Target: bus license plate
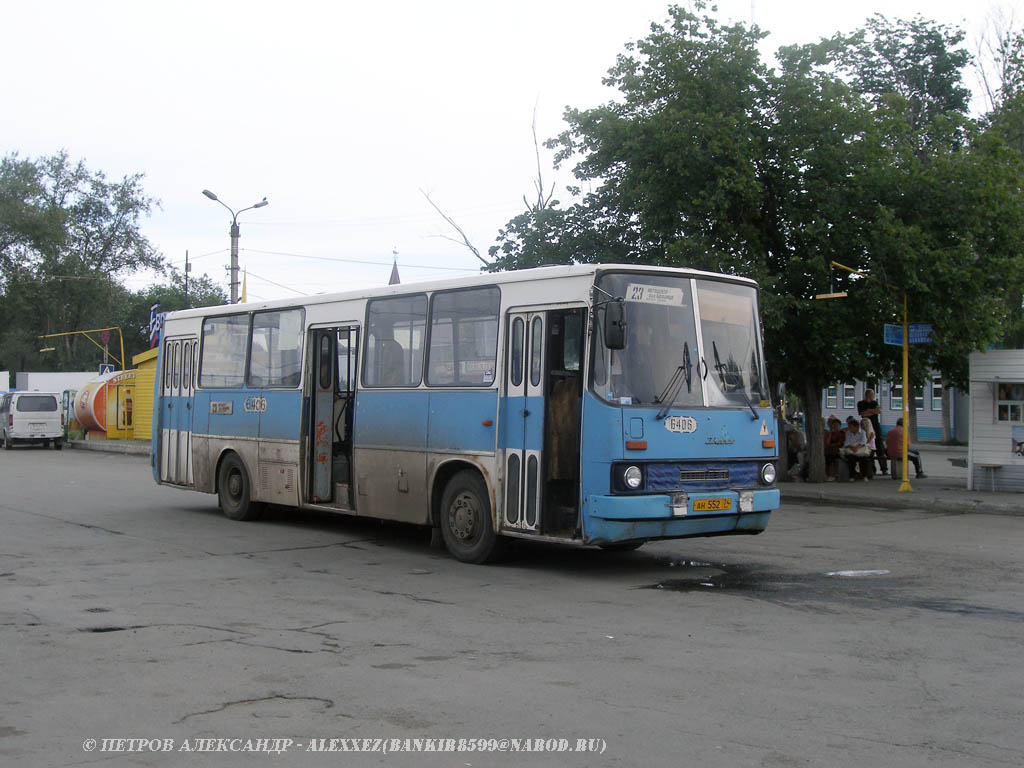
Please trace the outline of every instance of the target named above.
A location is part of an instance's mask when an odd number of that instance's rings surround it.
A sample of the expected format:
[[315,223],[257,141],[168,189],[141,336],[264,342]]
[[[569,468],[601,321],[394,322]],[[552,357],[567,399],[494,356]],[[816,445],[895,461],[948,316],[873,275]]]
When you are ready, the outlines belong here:
[[693,508],[694,512],[703,512],[724,511],[731,510],[732,503],[732,499],[728,497],[697,499],[693,501]]

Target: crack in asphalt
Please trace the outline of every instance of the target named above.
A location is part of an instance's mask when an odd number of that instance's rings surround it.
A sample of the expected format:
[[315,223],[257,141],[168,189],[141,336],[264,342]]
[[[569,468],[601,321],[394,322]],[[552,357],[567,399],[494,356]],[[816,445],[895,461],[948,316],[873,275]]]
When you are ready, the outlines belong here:
[[304,696],[296,696],[285,694],[272,694],[268,696],[235,700],[223,704],[216,708],[187,714],[174,722],[175,725],[180,724],[191,718],[205,715],[216,714],[235,706],[254,704],[279,700],[286,701],[301,701],[318,702],[324,704],[326,709],[334,708],[334,701],[325,698]]
[[227,553],[223,553],[229,556],[241,556],[285,552],[309,550],[324,549],[336,547],[342,547],[358,549],[363,548],[351,546],[358,543],[365,543],[379,541],[378,537],[366,539],[359,539],[351,541],[337,542],[326,544],[311,545],[262,550],[242,551]]
[[377,594],[388,596],[400,596],[418,602],[446,605],[455,605],[455,603],[441,600],[423,597],[408,593],[402,593],[391,591],[372,590]]

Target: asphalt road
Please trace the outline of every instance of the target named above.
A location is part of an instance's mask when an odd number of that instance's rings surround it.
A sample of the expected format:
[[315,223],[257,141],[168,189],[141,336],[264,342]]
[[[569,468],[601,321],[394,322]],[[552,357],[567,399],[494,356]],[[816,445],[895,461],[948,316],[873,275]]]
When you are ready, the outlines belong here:
[[[790,505],[781,509],[764,535],[657,543],[628,554],[524,544],[501,566],[465,566],[432,547],[423,530],[351,518],[278,510],[261,523],[236,523],[221,516],[212,497],[155,486],[146,459],[97,453],[19,449],[0,453],[0,765],[11,766],[129,765],[463,766],[1003,766],[1024,764],[1024,662],[1024,518]],[[544,747],[594,745],[598,752],[392,752],[410,739],[545,739]],[[390,748],[388,752],[310,752],[310,745],[327,749]],[[359,738],[383,742],[317,742]]]

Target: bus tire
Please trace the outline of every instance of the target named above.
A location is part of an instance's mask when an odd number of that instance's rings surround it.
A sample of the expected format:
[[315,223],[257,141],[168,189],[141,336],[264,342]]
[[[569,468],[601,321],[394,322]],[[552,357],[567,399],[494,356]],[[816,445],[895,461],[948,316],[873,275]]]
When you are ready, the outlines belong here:
[[447,549],[457,559],[463,562],[478,564],[494,560],[500,553],[500,538],[494,531],[488,492],[485,484],[478,473],[470,470],[463,470],[454,475],[447,483],[442,497],[440,511],[440,528]]
[[252,501],[250,479],[241,458],[236,453],[229,453],[223,459],[218,475],[218,498],[221,511],[230,519],[240,521],[253,521],[262,516],[263,504]]
[[624,542],[622,543],[616,543],[599,545],[599,548],[607,552],[627,552],[634,551],[643,546],[647,542]]

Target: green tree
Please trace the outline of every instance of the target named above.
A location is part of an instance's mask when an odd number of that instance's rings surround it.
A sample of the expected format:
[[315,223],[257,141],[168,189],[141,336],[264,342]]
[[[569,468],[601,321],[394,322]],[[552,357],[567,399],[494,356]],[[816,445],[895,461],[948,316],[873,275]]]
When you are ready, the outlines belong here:
[[[621,97],[594,109],[566,111],[567,130],[551,142],[560,163],[571,162],[580,188],[590,190],[567,209],[528,211],[505,226],[491,252],[496,268],[516,268],[541,262],[617,261],[705,268],[753,277],[762,285],[762,313],[772,375],[805,395],[812,478],[824,478],[820,392],[830,382],[892,371],[899,351],[883,345],[881,324],[902,318],[902,295],[907,295],[913,317],[932,319],[941,342],[964,348],[989,341],[1002,299],[997,275],[1021,262],[1011,246],[1021,231],[1021,200],[1012,183],[1018,171],[996,140],[986,141],[966,115],[959,71],[967,60],[947,48],[958,43],[956,35],[918,20],[891,26],[879,18],[862,34],[779,51],[780,70],[768,70],[757,53],[761,32],[672,7],[666,25],[652,25],[651,34],[619,56],[605,81]],[[849,290],[846,301],[817,302],[812,297],[831,288]],[[831,269],[833,260],[872,276],[868,280]],[[887,71],[883,61],[903,62]]]
[[186,292],[185,273],[171,269],[165,281],[135,292],[127,293],[119,305],[119,323],[125,334],[126,355],[129,359],[150,347],[148,330],[151,308],[156,304],[160,304],[160,311],[167,312],[190,308],[215,306],[227,303],[228,298],[224,290],[206,275],[189,278]]
[[[890,284],[907,293],[915,319],[934,323],[934,343],[914,351],[911,376],[914,386],[921,386],[930,367],[942,371],[946,390],[953,384],[966,389],[968,353],[1000,338],[1015,290],[1019,292],[1022,221],[1018,188],[1021,166],[1007,146],[1008,133],[1000,136],[984,131],[986,122],[969,118],[970,93],[961,80],[971,56],[962,47],[963,31],[921,20],[891,22],[877,15],[857,34],[832,39],[833,62],[858,92],[872,100],[880,119],[888,119],[893,127],[887,142],[893,161],[892,177],[879,184],[878,199],[889,215],[888,239],[905,244],[903,250],[886,259],[880,252],[874,260]],[[950,438],[948,409],[944,403],[944,438]],[[916,430],[916,411],[911,410],[911,434]],[[1008,77],[1008,94],[1014,91],[1013,78]]]
[[0,367],[24,369],[55,365],[65,369],[81,367],[93,359],[92,346],[79,337],[65,337],[59,345],[61,353],[57,358],[40,359],[38,335],[111,325],[124,291],[118,280],[141,269],[161,269],[163,261],[141,231],[141,223],[157,203],[142,189],[142,174],[128,175],[118,181],[109,181],[101,171],[90,171],[83,162],[72,163],[65,151],[31,161],[12,154],[0,160],[0,294],[2,298],[0,344]]
[[[1024,156],[1024,33],[1004,20],[1002,26],[993,27],[981,45],[983,60],[977,63],[985,89],[989,110],[985,119],[985,127],[988,133],[997,137],[1018,154]],[[1008,348],[1024,348],[1024,274],[1009,275],[1007,290],[1011,296],[1003,327],[1002,344]]]

